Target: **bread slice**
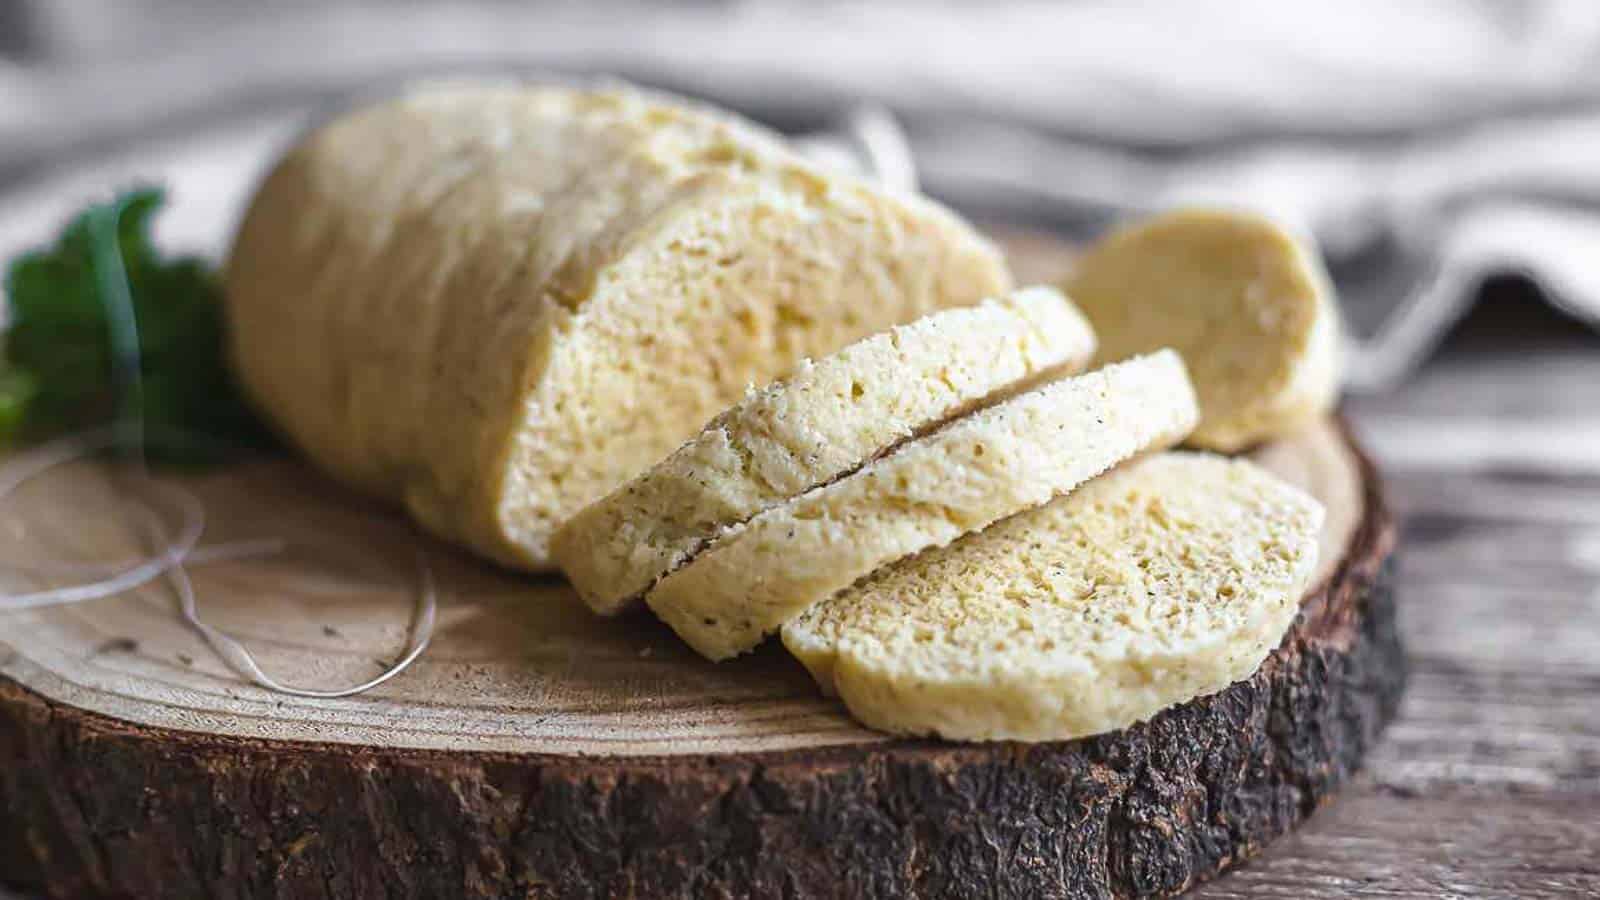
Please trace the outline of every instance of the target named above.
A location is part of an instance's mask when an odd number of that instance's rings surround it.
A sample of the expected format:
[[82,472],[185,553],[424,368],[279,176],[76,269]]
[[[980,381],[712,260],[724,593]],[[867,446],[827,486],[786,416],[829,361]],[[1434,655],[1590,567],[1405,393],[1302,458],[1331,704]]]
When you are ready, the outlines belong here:
[[1315,251],[1267,219],[1243,213],[1192,209],[1161,216],[1116,232],[1092,247],[1067,279],[1067,291],[1084,310],[1100,336],[1100,361],[1114,361],[1162,347],[1175,347],[1187,361],[1201,404],[1201,420],[1189,442],[1196,446],[1233,453],[1293,430],[1319,417],[1334,403],[1338,382],[1338,317],[1328,280]]
[[458,85],[420,91],[340,118],[314,132],[281,161],[259,189],[234,244],[225,283],[233,362],[254,401],[314,462],[353,486],[403,504],[425,527],[507,564],[533,570],[549,568],[549,536],[572,514],[668,453],[755,383],[764,383],[798,361],[939,309],[970,304],[1010,289],[1010,279],[998,250],[960,219],[922,197],[899,195],[803,161],[775,135],[742,120],[673,98],[625,89]]
[[1069,494],[951,544],[888,567],[784,626],[783,641],[829,694],[838,694],[857,719],[882,731],[966,740],[1062,740],[1130,726],[1170,706],[1220,689],[1254,671],[1291,625],[1315,563],[1323,511],[1319,502],[1248,461],[1188,452],[1158,454],[1126,464]]
[[580,512],[556,532],[552,555],[592,609],[605,615],[617,612],[711,540],[717,532],[855,468],[897,442],[966,410],[993,393],[1043,375],[1076,372],[1086,365],[1095,347],[1093,333],[1077,309],[1054,289],[1038,286],[974,306],[943,311],[867,338],[817,361],[805,360],[782,380],[750,393],[660,463]]
[[1043,503],[1136,454],[1180,441],[1193,426],[1198,409],[1180,357],[1170,350],[1087,374],[1061,379],[979,410],[908,444],[832,483],[812,490],[730,529],[685,565],[663,579],[645,597],[652,609],[695,649],[711,659],[723,659],[750,649],[789,619],[890,561],[947,542],[1016,512]]

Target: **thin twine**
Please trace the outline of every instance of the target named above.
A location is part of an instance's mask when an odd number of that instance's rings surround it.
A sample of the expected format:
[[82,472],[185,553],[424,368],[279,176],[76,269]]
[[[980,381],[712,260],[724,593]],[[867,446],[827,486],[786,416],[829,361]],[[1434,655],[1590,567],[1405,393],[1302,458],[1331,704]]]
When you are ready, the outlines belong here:
[[[132,452],[136,476],[148,487],[167,494],[181,512],[181,526],[170,537],[159,515],[148,503],[137,507],[153,545],[164,548],[157,554],[131,563],[87,564],[32,563],[24,571],[104,576],[98,580],[66,587],[22,593],[0,593],[0,611],[22,610],[84,602],[133,590],[165,575],[177,597],[181,616],[234,672],[266,690],[302,698],[335,699],[363,693],[400,675],[419,658],[431,642],[437,619],[437,593],[433,572],[420,545],[414,547],[419,581],[407,647],[401,657],[374,678],[346,688],[322,690],[289,686],[268,675],[241,641],[200,618],[196,593],[186,565],[258,557],[280,553],[288,543],[279,537],[198,546],[207,524],[204,505],[194,493],[178,485],[159,482],[150,475],[147,459],[147,431],[142,412],[143,385],[137,324],[118,234],[122,206],[109,206],[92,210],[87,223],[91,231],[92,262],[107,308],[114,353],[114,375],[120,387],[121,405],[118,424],[55,439],[0,465],[0,501],[43,472],[119,447]],[[169,437],[180,442],[192,438],[174,430]]]

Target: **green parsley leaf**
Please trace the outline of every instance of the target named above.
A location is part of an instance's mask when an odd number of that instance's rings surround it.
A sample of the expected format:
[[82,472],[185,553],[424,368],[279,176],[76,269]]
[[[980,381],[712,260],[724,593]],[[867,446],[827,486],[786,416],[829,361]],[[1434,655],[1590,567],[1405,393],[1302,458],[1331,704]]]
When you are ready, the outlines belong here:
[[154,436],[176,432],[204,436],[205,442],[158,440],[147,447],[152,458],[190,462],[215,459],[217,446],[274,447],[277,442],[248,407],[226,362],[220,286],[209,267],[197,258],[163,258],[150,240],[150,222],[165,200],[161,189],[141,188],[86,209],[66,226],[53,245],[15,259],[5,278],[9,320],[0,357],[0,446],[44,439],[61,433],[139,416]]

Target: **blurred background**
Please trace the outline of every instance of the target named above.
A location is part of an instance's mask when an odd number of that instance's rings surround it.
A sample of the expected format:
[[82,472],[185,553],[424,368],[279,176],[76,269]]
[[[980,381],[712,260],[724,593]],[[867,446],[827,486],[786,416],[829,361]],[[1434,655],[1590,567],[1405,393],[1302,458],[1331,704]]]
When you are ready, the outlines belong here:
[[[871,119],[865,144],[903,180],[915,175],[925,189],[986,221],[1040,226],[1084,238],[1119,217],[1192,201],[1261,208],[1316,235],[1339,283],[1353,340],[1349,383],[1356,391],[1389,389],[1413,372],[1489,285],[1518,305],[1554,305],[1559,321],[1600,322],[1600,278],[1590,264],[1600,239],[1600,10],[1591,0],[1367,0],[1319,6],[1251,0],[1185,2],[803,2],[760,0],[422,3],[231,0],[0,0],[0,189],[25,189],[61,172],[169,176],[165,163],[183,159],[176,187],[193,223],[163,226],[215,253],[227,235],[218,225],[270,153],[306,124],[364,94],[389,90],[407,79],[443,74],[614,75],[715,99],[791,132],[830,130],[863,102],[891,111],[900,128]],[[81,198],[53,184],[42,208],[62,214]],[[36,226],[0,221],[0,249]]]

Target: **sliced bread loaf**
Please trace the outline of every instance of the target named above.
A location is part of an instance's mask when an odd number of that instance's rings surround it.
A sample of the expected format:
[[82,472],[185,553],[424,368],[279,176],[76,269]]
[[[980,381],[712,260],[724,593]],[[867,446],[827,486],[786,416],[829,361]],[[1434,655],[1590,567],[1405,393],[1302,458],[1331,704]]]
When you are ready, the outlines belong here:
[[1100,339],[1099,360],[1114,361],[1162,347],[1175,347],[1187,361],[1201,405],[1201,419],[1189,443],[1226,452],[1238,451],[1304,425],[1323,414],[1334,402],[1338,381],[1338,320],[1329,283],[1316,252],[1272,222],[1250,214],[1194,209],[1161,216],[1116,232],[1092,247],[1067,280],[1067,291],[1088,315]]
[[1215,691],[1252,673],[1292,623],[1315,563],[1323,509],[1314,499],[1250,462],[1196,453],[1165,453],[1130,462],[1071,493],[950,544],[886,568],[785,625],[782,638],[827,693],[839,695],[857,719],[881,731],[969,740],[1059,740],[1125,727],[1175,704]]
[[701,654],[721,660],[747,650],[789,619],[892,560],[939,545],[1071,489],[1131,456],[1180,441],[1193,426],[1198,409],[1181,360],[1173,351],[1163,351],[1083,375],[1059,379],[970,414],[902,446],[833,483],[818,487],[729,529],[685,565],[663,578],[645,597],[651,608]]
[[664,460],[576,515],[554,534],[553,556],[590,607],[606,615],[620,610],[726,528],[853,469],[910,435],[966,411],[992,394],[1043,375],[1081,370],[1094,352],[1094,337],[1082,315],[1053,288],[1030,288],[971,307],[946,310],[862,340],[818,361],[805,360],[782,380],[748,394]]
[[225,283],[234,364],[254,401],[314,462],[356,487],[401,503],[427,528],[513,566],[548,569],[550,535],[570,515],[670,452],[753,383],[765,383],[800,360],[942,308],[967,305],[1009,289],[1009,276],[997,250],[955,215],[920,197],[899,195],[808,163],[765,129],[672,97],[626,90],[459,84],[421,91],[340,118],[315,131],[280,162],[258,191],[233,246]]

